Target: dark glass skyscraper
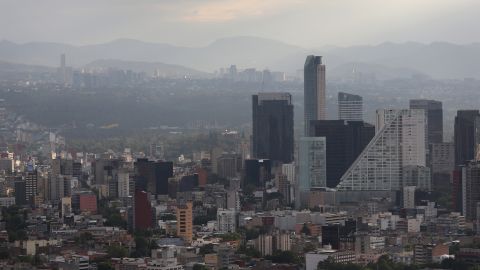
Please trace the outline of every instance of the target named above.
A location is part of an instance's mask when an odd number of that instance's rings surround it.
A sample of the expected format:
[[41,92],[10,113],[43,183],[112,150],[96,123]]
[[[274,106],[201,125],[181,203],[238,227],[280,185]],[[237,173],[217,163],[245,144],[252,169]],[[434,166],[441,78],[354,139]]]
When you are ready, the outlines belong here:
[[259,187],[263,187],[265,183],[271,179],[271,164],[270,160],[247,159],[244,163],[243,184],[244,188],[249,186],[254,188]]
[[254,158],[263,159],[271,159],[269,160],[285,163],[290,163],[293,159],[293,144],[294,140],[293,127],[293,106],[291,100],[291,95],[288,93],[261,93],[252,96],[253,125],[252,138],[252,153]]
[[306,59],[304,67],[304,114],[305,136],[308,136],[310,123],[311,120],[326,120],[326,90],[325,69],[325,65],[322,64],[322,57],[320,56],[309,55]]
[[136,189],[146,191],[152,194],[159,195],[168,195],[168,179],[173,176],[173,162],[162,161],[154,162],[147,159],[139,159],[134,163],[135,171],[135,175]]
[[315,121],[311,121],[310,131],[309,135],[316,137],[326,137],[326,163],[327,187],[333,188],[337,186],[341,177],[355,160],[375,135],[375,128],[373,125],[360,121],[328,120],[319,120]]
[[480,141],[480,114],[478,110],[458,110],[455,119],[454,133],[455,153],[455,166],[465,165],[469,161],[475,159],[475,156],[477,145]]
[[410,109],[422,109],[425,111],[427,122],[427,145],[434,143],[443,143],[443,115],[442,102],[433,100],[419,99],[410,100]]

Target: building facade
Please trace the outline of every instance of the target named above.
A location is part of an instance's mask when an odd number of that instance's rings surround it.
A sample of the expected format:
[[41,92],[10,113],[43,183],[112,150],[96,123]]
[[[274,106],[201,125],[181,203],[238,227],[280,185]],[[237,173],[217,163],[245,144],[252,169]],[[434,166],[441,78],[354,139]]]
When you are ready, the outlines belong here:
[[403,171],[405,167],[410,166],[425,167],[426,163],[425,148],[425,114],[423,110],[413,110],[404,109],[400,110],[377,110],[377,118],[376,135],[367,146],[343,176],[337,187],[340,190],[381,190],[400,191],[403,187]]
[[326,141],[325,137],[302,137],[299,141],[299,170],[296,199],[297,207],[300,207],[301,202],[301,198],[306,199],[307,195],[312,189],[326,187],[327,183],[326,172],[327,174],[326,155]]
[[304,124],[305,126],[304,135],[308,137],[310,122],[312,120],[326,120],[326,88],[325,65],[322,64],[322,56],[309,55],[306,59],[304,67]]
[[363,98],[360,96],[342,92],[338,92],[338,120],[357,121],[363,121]]
[[465,165],[469,161],[475,159],[476,152],[478,143],[480,142],[480,114],[478,110],[459,110],[455,118],[454,131],[455,157],[455,165],[458,166]]
[[423,109],[425,113],[427,121],[427,145],[434,143],[443,143],[443,115],[442,102],[433,100],[419,99],[414,99],[409,101],[410,109]]
[[325,137],[326,141],[326,170],[327,180],[326,187],[334,188],[338,184],[340,179],[345,172],[367,145],[374,136],[375,128],[371,125],[362,121],[328,120],[310,121],[310,137]]
[[252,95],[253,126],[252,131],[252,153],[254,158],[267,159],[283,163],[289,163],[293,161],[294,134],[293,129],[293,106],[290,93],[260,93],[257,95]]

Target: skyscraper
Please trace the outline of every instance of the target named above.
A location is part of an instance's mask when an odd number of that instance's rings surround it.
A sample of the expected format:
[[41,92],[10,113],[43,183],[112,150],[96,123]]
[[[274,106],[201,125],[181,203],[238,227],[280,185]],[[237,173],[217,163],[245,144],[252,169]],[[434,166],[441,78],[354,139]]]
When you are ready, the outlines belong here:
[[136,230],[144,230],[148,229],[152,227],[152,216],[153,214],[151,204],[148,198],[147,192],[140,190],[136,190],[134,194],[134,211],[133,216],[134,214],[133,221],[134,219],[133,228]]
[[302,137],[299,141],[299,173],[296,198],[297,209],[301,205],[305,205],[305,200],[309,191],[313,188],[327,187],[327,179],[326,148],[326,142],[325,137]]
[[253,122],[252,143],[253,157],[261,159],[271,159],[269,160],[285,163],[290,163],[293,159],[293,143],[294,139],[293,132],[293,106],[291,100],[291,95],[288,93],[260,93],[257,95],[252,95]]
[[455,161],[454,157],[455,149],[453,142],[444,143],[434,143],[430,145],[430,160],[432,179],[432,186],[434,190],[439,191],[443,191],[448,192],[451,190],[450,183],[453,171],[455,167]]
[[243,184],[244,189],[260,187],[264,187],[265,183],[271,179],[271,160],[246,159],[244,163]]
[[336,189],[343,190],[379,190],[400,191],[403,187],[403,170],[406,168],[411,169],[413,166],[422,170],[426,163],[425,152],[425,114],[423,110],[407,109],[401,110],[377,110],[377,131],[374,137],[359,156],[342,177]]
[[462,212],[466,219],[470,221],[474,221],[478,218],[477,207],[477,203],[480,203],[480,162],[476,161],[472,161],[462,168],[462,192],[464,197],[463,202]]
[[304,122],[305,128],[304,132],[305,136],[308,136],[310,128],[310,120],[326,120],[326,90],[325,67],[322,63],[322,57],[320,56],[309,55],[306,59],[304,67]]
[[375,135],[375,128],[371,125],[362,121],[327,120],[310,121],[310,132],[309,136],[316,137],[325,137],[326,141],[326,187],[334,188],[339,183],[340,179],[347,169],[355,160],[365,147]]
[[338,92],[338,118],[341,120],[359,121],[363,121],[363,98],[360,96],[342,92]]
[[434,143],[443,143],[443,115],[442,102],[433,100],[419,99],[410,100],[410,109],[422,109],[425,111],[427,122],[427,145]]
[[27,171],[25,175],[25,190],[26,194],[25,196],[27,201],[30,205],[34,205],[35,203],[35,199],[37,195],[37,183],[38,177],[37,170],[33,168],[34,167],[30,165],[28,166],[27,167]]
[[479,144],[480,140],[480,114],[478,110],[459,110],[455,118],[454,133],[455,155],[455,165],[458,166],[466,164],[469,161],[474,159],[475,157],[477,145]]
[[173,176],[173,162],[163,161],[154,162],[147,159],[139,159],[134,163],[135,171],[135,182],[138,189],[157,195],[168,195],[168,179]]

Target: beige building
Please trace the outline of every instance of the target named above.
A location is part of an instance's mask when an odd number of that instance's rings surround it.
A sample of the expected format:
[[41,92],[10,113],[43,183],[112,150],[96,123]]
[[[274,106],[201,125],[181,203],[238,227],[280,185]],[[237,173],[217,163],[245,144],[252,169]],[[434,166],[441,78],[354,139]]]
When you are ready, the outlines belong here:
[[186,204],[180,205],[177,206],[176,214],[177,222],[177,236],[183,238],[186,242],[190,243],[192,242],[193,230],[193,222],[192,211],[193,205],[192,207],[192,202],[187,202]]

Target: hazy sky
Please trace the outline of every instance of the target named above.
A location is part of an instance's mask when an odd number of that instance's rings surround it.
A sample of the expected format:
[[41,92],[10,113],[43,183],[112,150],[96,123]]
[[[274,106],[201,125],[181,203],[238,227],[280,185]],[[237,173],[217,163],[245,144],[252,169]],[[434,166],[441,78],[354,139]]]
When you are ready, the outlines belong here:
[[203,46],[218,38],[245,35],[270,38],[305,47],[317,47],[325,45],[344,45],[375,44],[387,41],[399,42],[412,41],[424,42],[443,41],[458,43],[480,42],[479,30],[480,24],[480,1],[476,0],[77,0],[0,0],[0,38],[17,42],[48,41],[82,44],[101,43],[120,38],[131,38],[154,42],[162,42],[188,46]]

